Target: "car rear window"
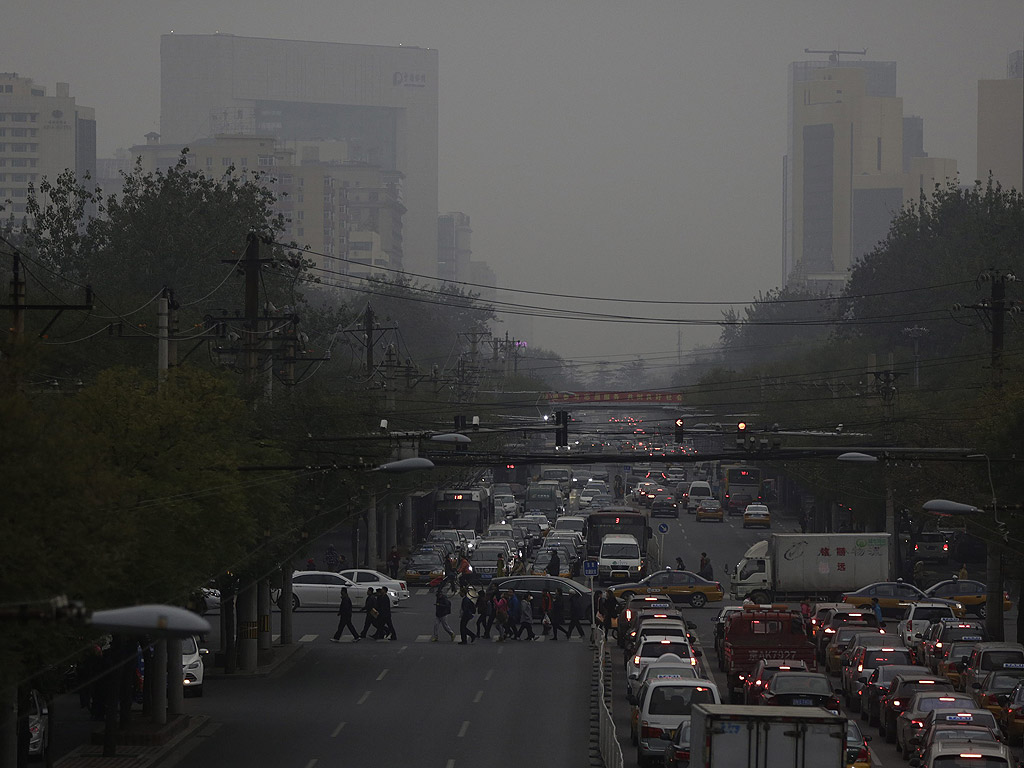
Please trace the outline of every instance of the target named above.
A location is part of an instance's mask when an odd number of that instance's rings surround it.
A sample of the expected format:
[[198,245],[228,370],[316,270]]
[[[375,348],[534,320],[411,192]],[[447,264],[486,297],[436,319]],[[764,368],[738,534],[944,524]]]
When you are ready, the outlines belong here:
[[982,653],[982,660],[980,668],[986,670],[1009,669],[1024,669],[1024,652],[1020,651],[991,651]]
[[648,711],[649,715],[664,715],[683,716],[690,715],[694,704],[701,703],[715,703],[715,697],[711,688],[706,686],[677,686],[663,685],[655,688],[651,691]]
[[925,698],[918,702],[918,710],[923,713],[929,712],[933,710],[961,706],[964,708],[969,708],[973,706],[973,701],[965,697],[937,697],[935,698]]
[[954,615],[951,608],[947,607],[918,607],[913,613],[913,620],[918,621],[923,621],[932,622],[945,617],[950,617]]
[[909,651],[905,650],[895,650],[891,651],[878,651],[867,654],[863,663],[866,668],[874,668],[890,664],[909,664],[912,660]]
[[976,752],[966,752],[964,757],[959,754],[947,755],[941,755],[934,757],[931,765],[935,768],[1009,768],[1009,764],[1005,758],[998,756],[981,755]]
[[791,675],[783,673],[774,677],[772,688],[775,693],[804,692],[816,694],[832,694],[832,687],[828,680],[820,677],[808,677]]
[[923,691],[952,691],[953,687],[951,683],[947,682],[929,681],[907,681],[902,684],[901,689],[901,695],[906,696],[912,693]]
[[874,614],[862,613],[836,613],[829,622],[833,627],[837,627],[841,625],[858,625],[876,627],[878,626],[878,621]]
[[947,642],[962,640],[981,642],[983,639],[983,631],[979,628],[972,628],[950,627],[945,630],[942,634],[942,639]]
[[664,643],[659,641],[652,642],[645,642],[642,646],[639,654],[641,658],[657,658],[667,653],[673,653],[678,655],[682,658],[690,658],[690,649],[688,644],[675,642]]

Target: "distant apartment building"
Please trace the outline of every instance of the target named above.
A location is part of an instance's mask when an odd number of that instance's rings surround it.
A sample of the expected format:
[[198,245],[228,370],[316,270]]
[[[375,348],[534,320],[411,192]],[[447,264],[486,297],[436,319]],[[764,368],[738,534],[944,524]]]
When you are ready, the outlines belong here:
[[829,61],[793,62],[789,68],[789,115],[788,150],[784,162],[784,200],[783,281],[788,284],[802,284],[824,290],[839,290],[848,278],[850,267],[885,237],[892,219],[905,203],[933,190],[935,184],[956,178],[955,160],[929,157],[924,150],[923,119],[904,115],[902,100],[896,93],[896,62],[839,60],[834,54]]
[[[346,148],[337,142],[282,142],[271,136],[230,134],[200,139],[187,144],[186,164],[212,178],[255,171],[264,172],[262,182],[277,196],[275,211],[284,216],[287,228],[281,235],[281,242],[296,242],[312,265],[312,275],[326,285],[351,286],[351,279],[402,269],[403,241],[401,174],[364,163],[345,160]],[[158,133],[146,134],[146,144],[134,146],[117,161],[112,161],[113,169],[126,170],[140,157],[144,172],[177,164],[186,145],[164,143]]]
[[977,173],[979,180],[986,181],[991,173],[993,180],[1005,188],[1024,192],[1024,50],[1017,50],[1008,57],[1007,75],[1005,79],[978,81]]
[[461,212],[449,212],[438,216],[438,279],[449,281],[464,281],[468,279],[468,266],[472,254],[470,216]]
[[55,95],[47,97],[45,88],[34,84],[33,80],[13,73],[0,73],[0,205],[4,206],[3,217],[25,215],[29,185],[37,187],[44,176],[53,182],[68,169],[81,178],[96,171],[96,125],[94,108],[77,105],[68,83],[56,83]]
[[[324,171],[324,198],[333,197],[330,210],[337,218],[340,206],[346,207],[357,249],[326,237],[323,248],[328,257],[352,260],[356,271],[387,260],[391,267],[433,277],[438,275],[437,233],[438,199],[438,53],[430,49],[238,37],[231,35],[166,35],[161,37],[161,133],[163,142],[194,145],[197,140],[227,135],[270,137],[297,152],[292,167],[307,168],[304,152],[315,145],[319,154],[317,168],[342,163],[340,171]],[[309,236],[310,218],[298,219],[298,206],[292,221]],[[331,157],[344,146],[344,161]],[[375,232],[376,238],[358,233]]]

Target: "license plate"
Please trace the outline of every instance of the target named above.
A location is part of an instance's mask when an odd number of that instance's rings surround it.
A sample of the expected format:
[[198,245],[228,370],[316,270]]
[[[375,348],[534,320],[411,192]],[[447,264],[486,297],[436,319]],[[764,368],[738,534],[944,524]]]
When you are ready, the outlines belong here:
[[795,698],[792,702],[792,706],[809,706],[813,704],[813,700],[809,698]]

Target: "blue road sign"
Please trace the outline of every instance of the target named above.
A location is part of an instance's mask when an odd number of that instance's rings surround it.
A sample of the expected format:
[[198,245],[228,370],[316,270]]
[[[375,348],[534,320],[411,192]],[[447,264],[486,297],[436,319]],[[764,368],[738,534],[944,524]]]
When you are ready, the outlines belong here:
[[583,575],[588,577],[598,576],[598,560],[586,560],[584,563]]
[[669,529],[669,525],[663,522],[658,525],[658,532],[662,534],[668,533]]

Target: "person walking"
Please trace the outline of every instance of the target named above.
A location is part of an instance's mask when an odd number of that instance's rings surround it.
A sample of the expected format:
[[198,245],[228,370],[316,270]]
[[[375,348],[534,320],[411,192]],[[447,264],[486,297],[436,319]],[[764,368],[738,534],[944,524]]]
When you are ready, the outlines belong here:
[[702,553],[700,570],[698,571],[698,575],[707,580],[713,580],[713,568],[709,557],[707,557],[706,553]]
[[966,580],[968,577],[968,573],[965,564],[962,565],[956,577],[961,580]]
[[[475,607],[473,599],[469,595],[468,590],[465,586],[460,589],[461,600],[460,613],[460,644],[467,644],[467,637],[469,637],[471,642],[475,642],[478,636],[469,629],[469,624],[475,612]],[[479,618],[478,620],[478,629],[479,627]]]
[[700,557],[698,573],[704,569],[705,565],[709,562],[708,557],[706,552],[702,552]]
[[339,569],[340,558],[333,544],[328,544],[325,554],[325,562],[327,571],[337,572]]
[[521,602],[519,597],[515,594],[514,590],[509,590],[506,597],[508,604],[508,610],[509,618],[506,627],[506,636],[509,638],[519,640],[519,629]]
[[676,566],[676,570],[686,570],[685,565],[683,560],[680,556],[675,558]]
[[618,613],[618,601],[612,589],[608,589],[601,603],[601,611],[603,619],[604,638],[607,642],[609,631],[614,627]]
[[489,597],[486,590],[481,589],[478,593],[475,608],[477,618],[475,628],[477,637],[484,637],[489,640],[488,623],[488,617],[490,605]]
[[360,638],[366,638],[371,627],[376,628],[378,612],[376,608],[377,600],[377,596],[373,588],[369,588],[364,605],[365,616],[364,625],[360,634]]
[[553,597],[548,589],[544,589],[541,596],[542,626],[542,634],[546,636],[551,626],[551,614],[553,607]]
[[505,559],[500,552],[497,557],[496,567],[495,572],[495,577],[498,578],[503,577],[507,575]]
[[574,628],[578,629],[580,637],[584,638],[585,634],[581,624],[584,612],[582,596],[577,591],[572,591],[569,598],[570,616],[570,621],[566,636],[570,637]]
[[444,593],[443,586],[439,586],[436,591],[435,604],[435,619],[431,641],[438,642],[439,629],[444,631],[454,642],[455,634],[451,629],[447,622],[447,617],[451,612],[451,601]]
[[559,587],[552,599],[551,620],[552,640],[557,642],[558,636],[558,632],[562,631],[568,640],[569,636],[568,631],[563,627],[565,609],[562,589]]
[[508,622],[508,602],[504,596],[500,594],[496,594],[494,603],[495,617],[495,622],[498,626],[498,630],[497,642],[504,642],[506,638],[506,629]]
[[913,578],[915,585],[922,589],[924,588],[925,572],[924,560],[919,559],[915,561],[913,568]]
[[396,579],[398,577],[398,573],[401,562],[401,557],[397,547],[393,546],[389,554],[387,562],[388,562],[389,574],[392,579]]
[[359,634],[352,623],[353,605],[348,593],[348,587],[342,587],[340,604],[337,613],[339,617],[339,621],[337,629],[330,641],[339,643],[344,629],[348,628],[353,636],[353,642],[357,642],[361,639]]
[[397,634],[392,622],[391,607],[390,598],[385,587],[378,588],[378,598],[376,607],[379,614],[378,625],[378,632],[374,635],[374,639],[397,640]]
[[553,550],[546,570],[549,576],[560,576],[561,566],[559,555],[557,550]]
[[487,639],[490,639],[490,635],[497,618],[496,613],[496,609],[498,598],[497,590],[493,587],[489,587],[487,593],[488,597],[487,622],[485,632]]
[[533,605],[532,596],[529,592],[522,597],[520,608],[521,613],[520,618],[519,629],[517,635],[518,640],[524,631],[527,633],[527,640],[536,640],[537,636],[533,628]]
[[877,597],[873,597],[871,607],[879,626],[884,626],[883,620],[883,616],[881,606]]

